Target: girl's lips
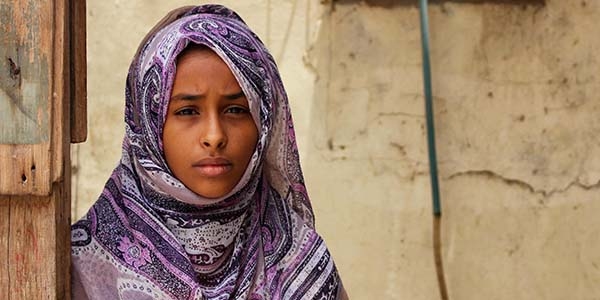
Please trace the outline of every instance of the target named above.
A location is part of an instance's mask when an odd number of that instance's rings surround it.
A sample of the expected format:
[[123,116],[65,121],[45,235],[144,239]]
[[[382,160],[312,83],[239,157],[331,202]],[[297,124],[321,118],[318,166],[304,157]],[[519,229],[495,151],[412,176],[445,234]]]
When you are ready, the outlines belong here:
[[232,169],[232,163],[228,160],[224,158],[218,157],[207,157],[196,162],[191,166],[195,169],[202,175],[208,177],[215,177],[220,176],[228,172]]
[[202,175],[208,177],[217,177],[222,175],[228,172],[232,169],[232,165],[230,164],[226,164],[224,165],[194,165],[194,168]]

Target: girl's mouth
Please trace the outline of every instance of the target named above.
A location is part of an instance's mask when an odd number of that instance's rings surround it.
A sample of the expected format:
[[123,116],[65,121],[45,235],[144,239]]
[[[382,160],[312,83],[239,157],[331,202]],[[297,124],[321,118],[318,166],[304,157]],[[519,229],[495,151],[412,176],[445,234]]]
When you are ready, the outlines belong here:
[[228,160],[224,158],[220,157],[209,157],[200,160],[191,165],[196,170],[202,175],[208,177],[217,177],[222,175],[232,170],[232,163]]

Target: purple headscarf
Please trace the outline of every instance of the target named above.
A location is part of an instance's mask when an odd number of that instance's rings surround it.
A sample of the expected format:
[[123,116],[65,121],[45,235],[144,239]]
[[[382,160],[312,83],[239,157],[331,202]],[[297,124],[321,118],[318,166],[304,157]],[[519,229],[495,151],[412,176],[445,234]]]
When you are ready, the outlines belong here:
[[[86,216],[72,226],[72,299],[342,299],[344,292],[335,265],[321,237],[315,232],[313,216],[300,167],[293,126],[286,95],[274,61],[263,44],[236,13],[222,6],[205,5],[181,9],[157,25],[144,40],[132,62],[127,80],[125,117],[126,129],[121,160],[108,181],[101,195]],[[251,113],[259,131],[258,143],[245,173],[233,190],[215,203],[207,200],[187,189],[170,171],[163,154],[162,132],[174,77],[177,56],[190,44],[203,45],[216,53],[228,65],[248,99]]]

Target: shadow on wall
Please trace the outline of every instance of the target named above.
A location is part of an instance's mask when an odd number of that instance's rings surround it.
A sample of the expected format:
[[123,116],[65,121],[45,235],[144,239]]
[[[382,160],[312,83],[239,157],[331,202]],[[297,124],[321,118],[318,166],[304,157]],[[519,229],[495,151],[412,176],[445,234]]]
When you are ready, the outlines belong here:
[[[418,6],[418,0],[333,0],[334,3],[343,5],[350,4],[357,4],[364,3],[370,6],[377,6],[387,8],[391,8],[395,6]],[[449,2],[462,3],[483,4],[487,3],[494,4],[525,5],[545,5],[547,0],[433,0],[428,2],[433,4]]]

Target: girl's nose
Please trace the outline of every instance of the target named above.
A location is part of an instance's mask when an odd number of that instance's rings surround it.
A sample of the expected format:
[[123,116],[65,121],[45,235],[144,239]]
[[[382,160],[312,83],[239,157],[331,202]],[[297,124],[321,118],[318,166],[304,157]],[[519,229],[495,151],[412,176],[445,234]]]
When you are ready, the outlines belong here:
[[205,129],[203,132],[201,139],[202,145],[207,148],[211,148],[218,149],[225,147],[227,142],[227,138],[223,127],[218,117],[219,116],[210,116],[203,126]]

